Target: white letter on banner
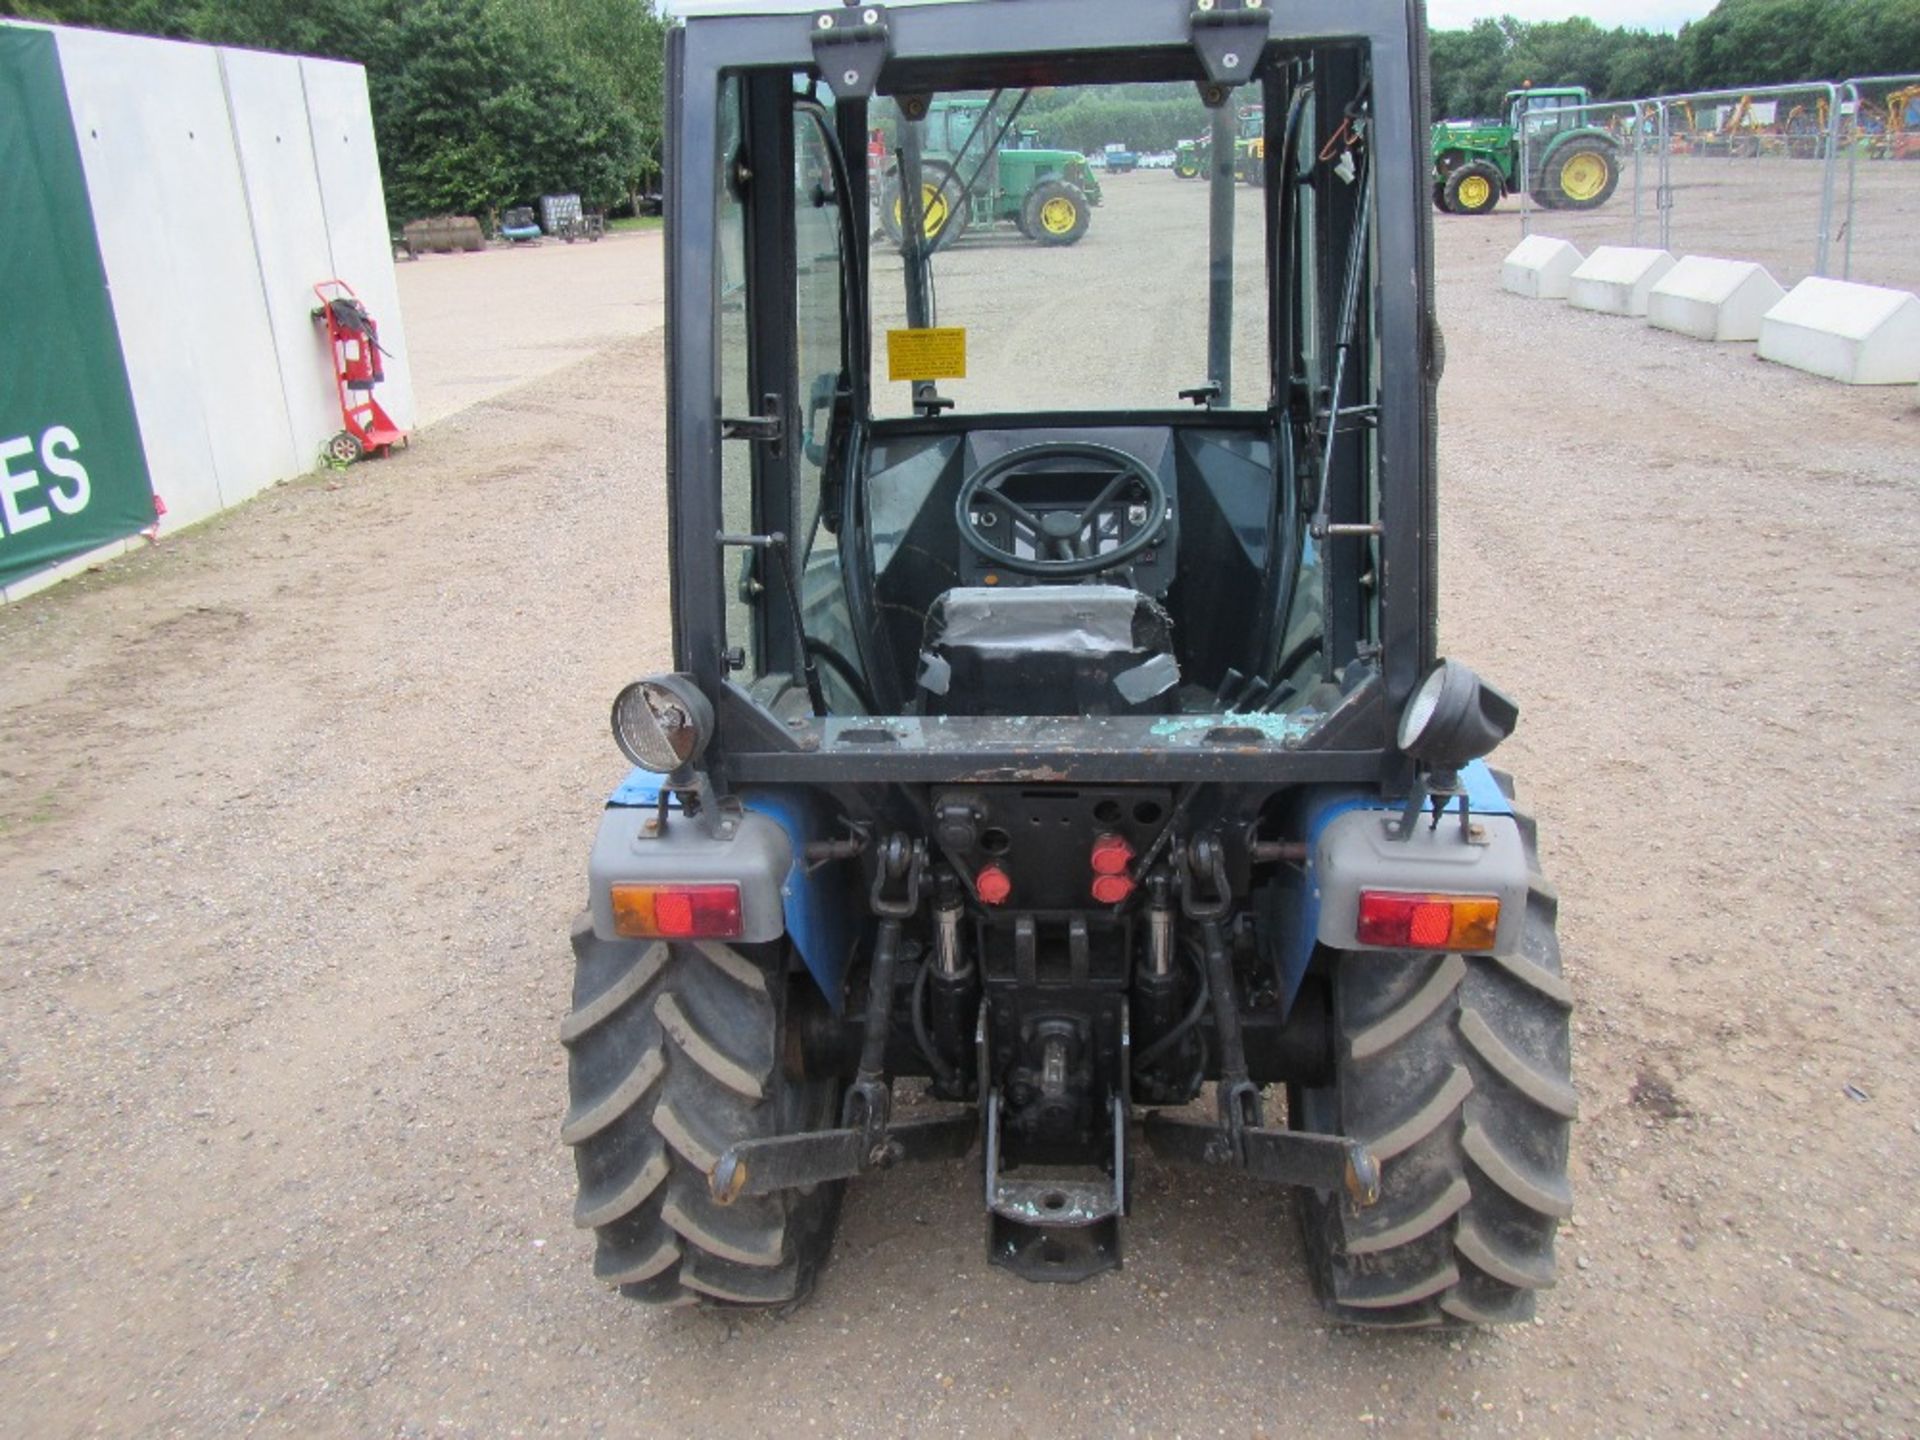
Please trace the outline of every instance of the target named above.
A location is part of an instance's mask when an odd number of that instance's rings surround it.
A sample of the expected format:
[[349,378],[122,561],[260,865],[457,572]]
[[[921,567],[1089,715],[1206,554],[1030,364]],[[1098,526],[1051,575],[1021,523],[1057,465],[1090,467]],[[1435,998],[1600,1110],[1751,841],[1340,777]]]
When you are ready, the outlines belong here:
[[33,454],[32,438],[23,436],[0,443],[0,520],[8,534],[15,534],[48,521],[52,515],[44,505],[21,509],[16,497],[37,487],[41,481],[38,472],[31,469],[19,474],[11,470],[11,463],[19,457]]
[[[83,511],[90,499],[90,481],[87,470],[70,454],[80,448],[77,436],[68,427],[56,426],[48,429],[41,438],[40,453],[43,466],[49,473],[72,482],[72,491],[64,491],[58,486],[48,486],[49,497],[62,514],[70,516]],[[57,452],[62,448],[70,453],[63,455]]]

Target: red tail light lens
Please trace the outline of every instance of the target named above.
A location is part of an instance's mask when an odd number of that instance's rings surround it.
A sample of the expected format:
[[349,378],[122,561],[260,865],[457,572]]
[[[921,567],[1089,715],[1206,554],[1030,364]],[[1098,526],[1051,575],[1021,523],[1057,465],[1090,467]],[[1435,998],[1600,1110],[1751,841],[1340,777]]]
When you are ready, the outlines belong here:
[[1495,942],[1501,905],[1497,897],[1424,894],[1368,890],[1361,893],[1356,931],[1359,943],[1377,948],[1470,951],[1491,949]]
[[731,939],[742,935],[741,892],[736,882],[704,884],[615,884],[610,888],[616,933],[629,938]]
[[1091,867],[1096,874],[1104,876],[1115,876],[1124,874],[1130,866],[1134,853],[1132,846],[1123,836],[1110,833],[1099,836],[1094,842],[1090,857]]

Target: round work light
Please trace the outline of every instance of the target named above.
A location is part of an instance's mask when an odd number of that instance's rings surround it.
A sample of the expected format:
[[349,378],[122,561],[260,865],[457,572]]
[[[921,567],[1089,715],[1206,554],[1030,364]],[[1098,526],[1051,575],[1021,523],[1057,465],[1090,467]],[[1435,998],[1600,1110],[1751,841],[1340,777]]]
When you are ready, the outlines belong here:
[[614,700],[611,720],[614,737],[623,754],[638,767],[667,776],[698,762],[712,736],[715,718],[709,700],[689,678],[675,673],[636,681],[625,687]]
[[1398,730],[1398,746],[1405,754],[1439,771],[1452,771],[1493,751],[1516,728],[1518,706],[1460,662],[1442,659],[1427,673],[1408,700]]

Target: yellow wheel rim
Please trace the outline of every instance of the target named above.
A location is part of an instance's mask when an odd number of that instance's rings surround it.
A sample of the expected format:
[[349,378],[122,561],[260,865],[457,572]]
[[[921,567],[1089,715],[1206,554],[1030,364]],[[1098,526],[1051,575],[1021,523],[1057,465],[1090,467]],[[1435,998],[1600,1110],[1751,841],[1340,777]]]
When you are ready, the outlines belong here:
[[1577,201],[1589,201],[1598,197],[1604,190],[1610,169],[1603,157],[1590,153],[1582,153],[1571,158],[1562,169],[1561,188],[1568,198]]
[[1040,212],[1041,225],[1049,234],[1060,235],[1070,233],[1077,219],[1077,209],[1072,201],[1062,196],[1055,196],[1044,203]]
[[[943,191],[939,186],[922,182],[923,232],[929,237],[937,236],[944,227],[950,212]],[[894,221],[897,228],[904,230],[904,196],[896,196],[894,210]]]
[[1491,186],[1483,176],[1474,175],[1464,180],[1458,188],[1458,198],[1462,205],[1469,209],[1478,210],[1487,205],[1491,195]]

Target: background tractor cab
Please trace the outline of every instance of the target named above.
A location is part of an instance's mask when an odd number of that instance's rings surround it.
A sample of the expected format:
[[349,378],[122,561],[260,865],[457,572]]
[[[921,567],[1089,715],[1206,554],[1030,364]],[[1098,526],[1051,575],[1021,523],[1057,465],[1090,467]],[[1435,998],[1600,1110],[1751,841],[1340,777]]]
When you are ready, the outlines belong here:
[[[1318,1287],[1341,1318],[1392,1325],[1520,1320],[1551,1276],[1571,1114],[1565,995],[1530,827],[1482,760],[1515,726],[1515,706],[1435,648],[1435,395],[1442,351],[1433,312],[1422,8],[1396,0],[1298,8],[1144,0],[963,3],[688,19],[668,44],[668,450],[675,672],[634,682],[614,702],[614,736],[636,769],[608,803],[589,864],[590,909],[576,928],[568,1122],[598,1274],[641,1300],[783,1303],[804,1292],[828,1250],[842,1182],[892,1164],[975,1155],[991,1260],[1031,1280],[1080,1280],[1117,1266],[1139,1144],[1170,1165],[1224,1167],[1297,1188]],[[1214,158],[1206,186],[1118,185],[1082,243],[1037,249],[955,229],[1009,189],[1007,135],[1039,91],[1063,105],[1139,98],[1194,108]],[[1268,115],[1259,190],[1234,183],[1239,109]],[[1072,175],[1028,190],[1026,229],[1071,221]],[[1140,326],[1130,297],[1149,284],[1189,298],[1181,326]],[[931,1102],[895,1112],[901,1079]]]

